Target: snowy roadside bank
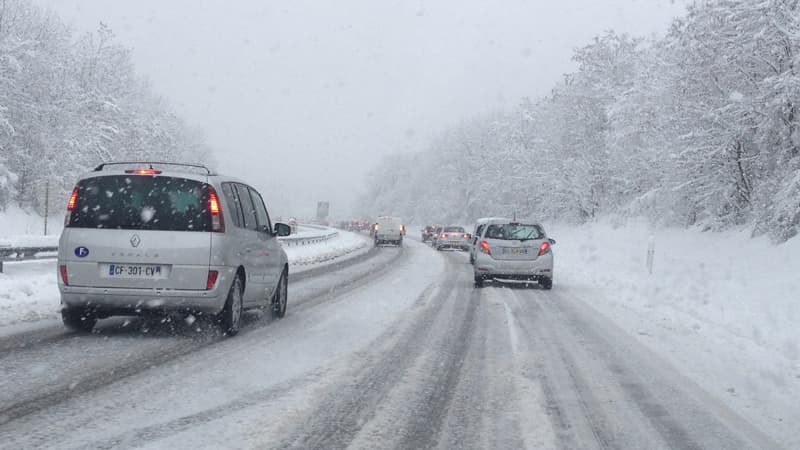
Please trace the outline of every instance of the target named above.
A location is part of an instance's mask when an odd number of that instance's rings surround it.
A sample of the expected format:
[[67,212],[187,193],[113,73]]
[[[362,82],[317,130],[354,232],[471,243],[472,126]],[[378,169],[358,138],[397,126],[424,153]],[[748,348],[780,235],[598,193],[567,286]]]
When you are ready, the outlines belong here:
[[[56,261],[53,259],[7,262],[3,274],[0,274],[0,328],[15,325],[28,324],[45,320],[55,320],[59,318],[59,298],[56,275]],[[361,256],[370,250],[370,241],[367,236],[346,232],[339,232],[337,237],[324,242],[301,246],[285,246],[290,265],[290,273],[298,273]],[[312,233],[312,229],[303,232]]]
[[[774,246],[765,238],[750,239],[748,232],[703,233],[696,230],[663,229],[652,232],[645,224],[631,222],[617,229],[606,222],[578,227],[548,225],[548,233],[559,242],[556,246],[555,289],[563,290],[614,321],[622,328],[677,366],[694,381],[742,414],[767,429],[782,435],[781,441],[800,445],[800,438],[788,424],[800,417],[800,408],[795,401],[800,395],[800,303],[798,297],[800,290],[800,239],[796,238],[782,245]],[[653,274],[649,274],[646,265],[647,248],[651,233],[655,239]]]

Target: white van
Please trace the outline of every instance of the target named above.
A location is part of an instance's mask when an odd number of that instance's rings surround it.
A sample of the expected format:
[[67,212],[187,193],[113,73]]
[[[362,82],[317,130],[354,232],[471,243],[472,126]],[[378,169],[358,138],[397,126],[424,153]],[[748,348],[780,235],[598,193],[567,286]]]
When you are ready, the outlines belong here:
[[376,222],[374,236],[375,246],[387,243],[393,244],[398,246],[402,245],[403,237],[405,233],[405,228],[400,218],[388,216],[380,216]]

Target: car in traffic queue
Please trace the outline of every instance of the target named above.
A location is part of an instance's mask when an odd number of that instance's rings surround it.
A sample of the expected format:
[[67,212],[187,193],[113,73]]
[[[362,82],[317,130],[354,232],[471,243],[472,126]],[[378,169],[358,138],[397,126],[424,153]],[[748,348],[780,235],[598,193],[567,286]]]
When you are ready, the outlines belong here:
[[478,236],[478,247],[474,264],[474,281],[476,287],[483,287],[485,282],[508,282],[537,283],[544,289],[551,289],[553,281],[553,265],[554,259],[552,247],[557,241],[548,237],[542,225],[533,221],[520,221],[495,218],[488,220]]
[[380,216],[374,225],[374,243],[376,247],[383,244],[392,244],[397,246],[401,246],[405,232],[405,228],[400,218],[389,216]]
[[422,242],[426,242],[432,239],[433,231],[434,230],[436,226],[434,225],[427,225],[429,226],[425,226],[422,230],[421,236]]
[[447,248],[452,249],[458,249],[464,251],[469,251],[470,236],[463,227],[457,226],[446,226],[441,231],[434,246],[436,249],[440,251]]
[[236,335],[240,328],[242,311],[249,308],[270,309],[275,316],[282,317],[286,314],[289,268],[287,256],[277,238],[290,235],[291,226],[281,223],[273,224],[260,192],[243,181],[216,173],[204,166],[188,164],[155,162],[104,163],[79,179],[69,199],[58,251],[58,286],[60,291],[63,323],[70,328],[89,332],[98,319],[118,315],[168,314],[179,313],[207,315],[216,318],[226,336]]
[[431,230],[430,238],[429,239],[431,246],[435,248],[436,247],[436,243],[443,229],[443,227],[437,226],[433,226]]

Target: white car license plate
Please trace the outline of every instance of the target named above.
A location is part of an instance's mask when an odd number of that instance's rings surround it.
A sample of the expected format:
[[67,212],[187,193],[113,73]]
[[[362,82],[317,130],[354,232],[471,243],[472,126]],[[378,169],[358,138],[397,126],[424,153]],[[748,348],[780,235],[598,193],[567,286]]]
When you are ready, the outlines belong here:
[[523,255],[528,253],[528,249],[526,248],[506,248],[504,252],[504,253],[512,255]]
[[125,278],[148,279],[158,279],[166,277],[166,269],[160,265],[128,264],[107,264],[105,267],[104,276],[111,278]]

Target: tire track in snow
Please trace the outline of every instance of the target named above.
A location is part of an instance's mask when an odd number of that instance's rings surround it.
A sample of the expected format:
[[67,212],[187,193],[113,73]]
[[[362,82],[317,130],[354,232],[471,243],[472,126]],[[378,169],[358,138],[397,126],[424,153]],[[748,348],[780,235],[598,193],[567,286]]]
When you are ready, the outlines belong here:
[[[33,391],[14,396],[12,403],[0,404],[0,428],[20,418],[116,382],[187,355],[226,339],[217,333],[167,342],[158,342],[157,350],[117,361],[112,366],[94,367],[85,376],[52,386],[41,386]],[[336,273],[357,264],[366,264],[385,252],[368,252],[363,258],[356,258],[343,262],[332,272],[322,272],[300,277],[307,284],[313,285],[315,278],[326,276],[334,277],[334,282],[326,286],[312,286],[295,304],[290,314],[335,301],[348,292],[377,280],[406,254],[402,247],[385,260],[350,278],[335,279]],[[127,328],[115,325],[109,329],[104,329],[89,336],[67,332],[30,347],[13,347],[5,352],[0,352],[0,361],[22,354],[39,351],[43,348],[57,348],[60,344],[81,345],[80,339],[97,339],[107,335],[128,334],[135,331],[144,319],[134,319],[135,325]],[[244,322],[241,334],[246,334],[269,325],[273,320],[261,320],[249,314]],[[154,335],[162,337],[172,335],[175,331],[169,323],[164,326],[157,326]],[[193,333],[192,327],[178,326],[178,333]],[[153,344],[153,340],[142,337],[142,344]],[[69,342],[72,337],[76,342]]]

